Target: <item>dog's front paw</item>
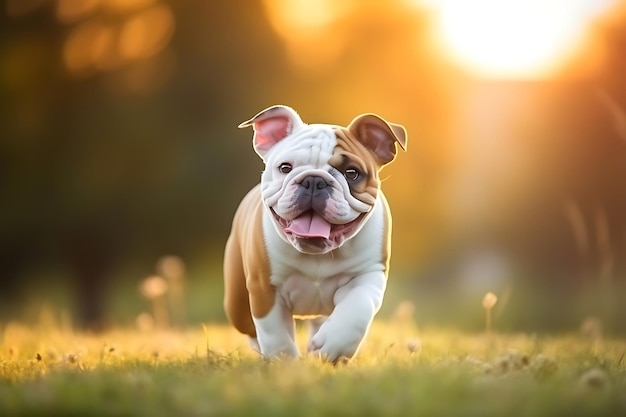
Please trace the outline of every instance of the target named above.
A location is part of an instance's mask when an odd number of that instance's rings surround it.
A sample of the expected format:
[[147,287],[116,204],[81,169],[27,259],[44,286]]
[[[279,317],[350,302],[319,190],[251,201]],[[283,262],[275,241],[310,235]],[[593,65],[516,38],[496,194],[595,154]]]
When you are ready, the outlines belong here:
[[263,356],[270,358],[281,357],[285,358],[290,357],[299,357],[299,353],[297,348],[294,343],[267,343],[265,344],[261,343],[261,352]]
[[334,331],[328,327],[323,327],[312,337],[308,344],[308,352],[312,354],[318,355],[323,359],[334,364],[343,359],[350,359],[354,356],[358,349],[364,336],[362,332],[351,329],[343,329],[340,332]]

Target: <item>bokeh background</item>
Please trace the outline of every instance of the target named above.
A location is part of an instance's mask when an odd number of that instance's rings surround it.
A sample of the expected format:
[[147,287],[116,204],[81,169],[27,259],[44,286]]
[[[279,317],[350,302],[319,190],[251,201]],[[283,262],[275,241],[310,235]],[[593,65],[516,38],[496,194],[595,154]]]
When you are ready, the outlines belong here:
[[250,1],[148,0],[4,0],[0,10],[0,322],[52,320],[74,328],[101,329],[122,325],[187,325],[222,321],[222,250],[236,206],[244,193],[258,181],[263,166],[251,147],[251,132],[235,126],[271,104],[287,104],[297,109],[305,121],[344,124],[362,112],[375,112],[409,130],[409,150],[383,171],[383,186],[394,212],[393,260],[387,298],[380,316],[409,315],[421,326],[449,326],[471,330],[483,328],[483,294],[497,295],[492,326],[502,331],[603,331],[613,334],[626,334],[626,81],[626,2],[616,0],[451,1],[447,0],[274,0]]

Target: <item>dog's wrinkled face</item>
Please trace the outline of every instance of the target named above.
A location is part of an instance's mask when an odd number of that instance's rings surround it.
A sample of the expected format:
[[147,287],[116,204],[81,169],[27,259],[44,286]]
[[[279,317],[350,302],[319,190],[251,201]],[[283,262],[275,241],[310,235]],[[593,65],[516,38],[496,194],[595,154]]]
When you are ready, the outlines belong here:
[[[289,241],[297,250],[306,253],[324,253],[341,246],[343,242],[358,232],[376,200],[378,185],[378,176],[376,171],[368,172],[364,170],[365,162],[354,156],[340,155],[338,141],[332,128],[322,125],[305,126],[294,131],[291,135],[266,154],[266,168],[262,176],[262,196],[266,205],[273,213],[279,234]],[[371,184],[372,194],[364,193],[356,196],[352,194],[352,187],[364,182]]]
[[249,121],[242,123],[240,127],[253,125],[255,130],[254,145],[266,166],[261,178],[262,196],[264,203],[272,214],[275,228],[280,236],[300,252],[310,254],[323,254],[338,248],[347,240],[356,235],[365,223],[376,202],[379,188],[379,170],[395,157],[397,143],[404,148],[405,144],[404,128],[389,124],[377,116],[369,114],[357,117],[347,128],[322,124],[307,125],[302,122],[296,112],[285,106],[274,106],[260,113]]

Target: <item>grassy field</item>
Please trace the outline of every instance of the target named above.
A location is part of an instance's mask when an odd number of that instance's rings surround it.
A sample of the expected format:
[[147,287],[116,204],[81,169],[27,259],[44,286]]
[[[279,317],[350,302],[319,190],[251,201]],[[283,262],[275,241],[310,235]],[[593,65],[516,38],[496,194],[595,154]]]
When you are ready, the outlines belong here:
[[[274,416],[383,415],[387,416],[432,415],[496,416],[521,415],[535,416],[626,415],[626,341],[581,335],[539,336],[535,335],[469,334],[438,329],[418,329],[410,323],[398,321],[376,321],[358,357],[351,362],[334,367],[313,357],[305,357],[299,360],[264,360],[251,351],[242,337],[226,326],[210,325],[184,331],[144,331],[121,329],[98,335],[77,334],[60,327],[41,326],[29,327],[10,322],[2,327],[0,345],[0,416],[27,415],[91,416],[104,415],[147,416],[268,415]],[[299,330],[299,342],[305,344],[305,335]]]

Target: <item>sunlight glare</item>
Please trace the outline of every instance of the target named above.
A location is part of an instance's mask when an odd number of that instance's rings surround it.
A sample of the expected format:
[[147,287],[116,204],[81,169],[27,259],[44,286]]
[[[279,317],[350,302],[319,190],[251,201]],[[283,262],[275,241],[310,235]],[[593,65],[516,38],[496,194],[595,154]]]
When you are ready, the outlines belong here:
[[341,30],[330,30],[354,9],[356,2],[352,0],[335,1],[331,0],[265,0],[264,3],[270,24],[285,42],[288,56],[292,64],[303,71],[312,71],[321,70],[328,67],[343,51],[345,38]]
[[314,0],[264,0],[270,21],[275,30],[285,37],[295,37],[312,36],[317,32],[327,27],[335,21],[345,15],[353,6],[352,1]]
[[614,4],[616,0],[477,0],[470,2],[450,0],[423,0],[419,2],[431,9],[434,13],[437,36],[444,50],[457,62],[474,74],[485,77],[508,78],[543,78],[548,77],[580,49],[588,30],[597,18]]

